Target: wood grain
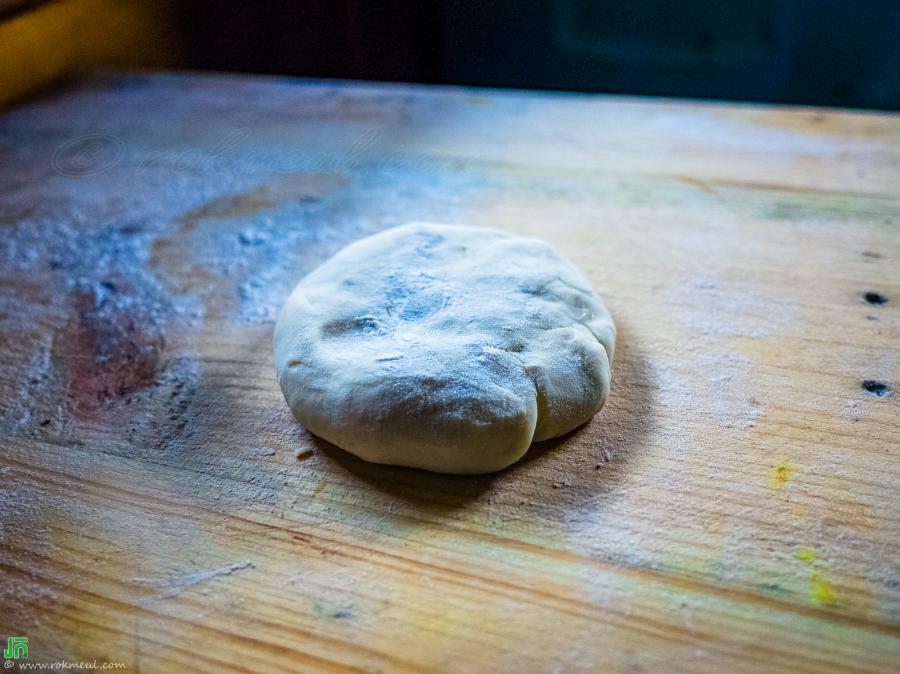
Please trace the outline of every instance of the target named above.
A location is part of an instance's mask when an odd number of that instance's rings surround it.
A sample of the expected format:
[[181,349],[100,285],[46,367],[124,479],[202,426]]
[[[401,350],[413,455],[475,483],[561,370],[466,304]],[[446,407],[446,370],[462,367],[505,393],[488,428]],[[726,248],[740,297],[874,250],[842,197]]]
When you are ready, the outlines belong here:
[[[284,672],[896,671],[900,665],[900,375],[900,116],[671,101],[215,76],[97,75],[0,117],[0,636],[29,636],[30,661],[89,660],[126,663],[131,671]],[[617,320],[620,332],[610,401],[593,421],[560,441],[536,445],[521,463],[495,476],[455,477],[366,464],[305,433],[290,417],[274,378],[270,346],[273,317],[293,283],[348,241],[412,219],[494,226],[547,238],[587,273]]]

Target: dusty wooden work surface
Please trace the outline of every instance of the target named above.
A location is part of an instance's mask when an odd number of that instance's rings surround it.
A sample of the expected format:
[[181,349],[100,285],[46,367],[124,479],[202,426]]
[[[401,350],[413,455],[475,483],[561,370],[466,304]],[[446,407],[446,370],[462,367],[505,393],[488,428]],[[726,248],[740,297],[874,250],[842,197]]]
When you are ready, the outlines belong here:
[[[92,660],[128,663],[130,671],[598,672],[603,671],[896,671],[900,665],[900,397],[897,393],[900,344],[900,120],[897,116],[565,95],[539,95],[214,76],[111,75],[85,80],[0,116],[0,636],[28,636],[31,661]],[[534,448],[521,464],[492,477],[450,477],[365,464],[307,434],[289,416],[273,375],[270,341],[274,315],[292,284],[348,241],[412,219],[488,225],[547,238],[586,271],[614,314],[620,331],[611,400],[593,421],[564,440]]]

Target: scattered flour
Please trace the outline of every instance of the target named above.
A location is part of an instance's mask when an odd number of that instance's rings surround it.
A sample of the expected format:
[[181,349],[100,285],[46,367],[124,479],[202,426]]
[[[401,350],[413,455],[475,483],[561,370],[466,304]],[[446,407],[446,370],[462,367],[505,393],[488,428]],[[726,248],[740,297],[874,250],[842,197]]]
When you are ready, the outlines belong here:
[[[704,351],[689,353],[676,365],[660,362],[652,363],[649,368],[651,380],[660,393],[660,405],[692,417],[706,417],[727,428],[750,428],[766,411],[746,392],[752,363],[740,354],[724,351]],[[698,372],[710,373],[708,378],[701,380],[692,375]]]
[[760,338],[765,337],[786,326],[796,317],[796,306],[773,294],[766,294],[737,287],[707,278],[678,283],[669,290],[668,297],[682,323],[691,329],[704,335]]
[[253,455],[261,457],[274,456],[276,455],[276,450],[270,447],[256,447],[254,448],[249,448],[247,451]]
[[184,574],[175,574],[163,579],[136,577],[132,578],[131,582],[141,585],[161,589],[155,598],[160,599],[173,598],[189,587],[223,576],[230,576],[236,572],[255,567],[251,560],[244,560],[207,571],[202,571]]

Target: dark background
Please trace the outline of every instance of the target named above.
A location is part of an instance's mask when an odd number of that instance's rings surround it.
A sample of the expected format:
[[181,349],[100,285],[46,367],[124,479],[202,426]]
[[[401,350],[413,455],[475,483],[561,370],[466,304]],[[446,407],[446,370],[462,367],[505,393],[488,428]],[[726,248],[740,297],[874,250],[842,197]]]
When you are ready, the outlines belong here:
[[258,2],[217,2],[186,0],[175,3],[176,24],[184,49],[184,67],[308,76],[620,93],[892,109],[900,109],[900,2],[893,0],[550,0],[503,2],[496,0],[425,0],[421,2],[342,0],[266,0]]

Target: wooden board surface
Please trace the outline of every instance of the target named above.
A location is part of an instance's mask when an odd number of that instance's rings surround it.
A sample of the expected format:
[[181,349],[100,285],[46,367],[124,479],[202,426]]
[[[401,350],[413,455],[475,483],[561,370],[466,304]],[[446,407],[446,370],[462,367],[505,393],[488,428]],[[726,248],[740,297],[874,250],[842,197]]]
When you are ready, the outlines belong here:
[[[897,671],[900,666],[900,399],[900,117],[819,110],[218,76],[106,74],[93,77],[0,116],[0,637],[28,636],[30,662],[110,660],[144,672],[313,672]],[[486,225],[546,238],[582,268],[605,299],[620,327],[611,398],[597,418],[561,441],[534,446],[523,462],[497,475],[461,478],[366,464],[307,434],[290,417],[272,373],[271,330],[280,302],[303,275],[351,240],[413,219]]]

